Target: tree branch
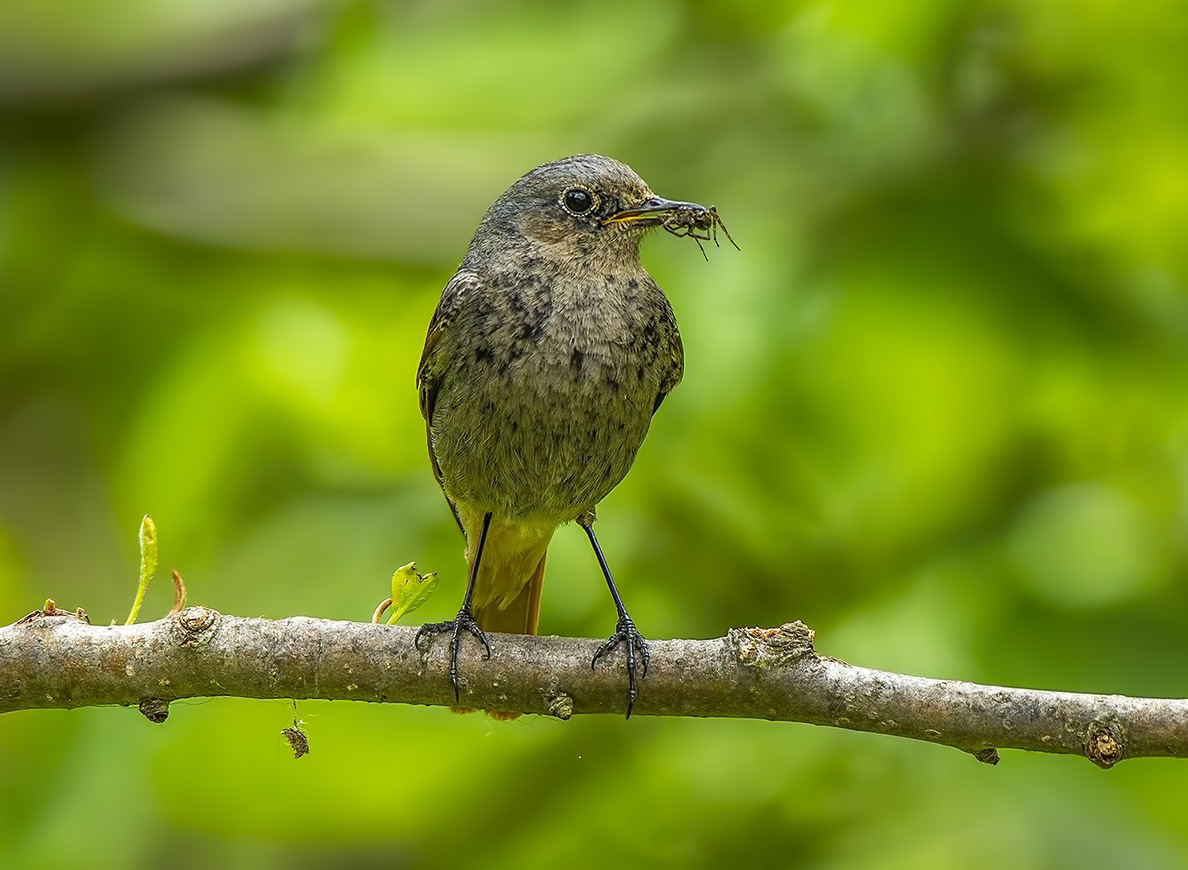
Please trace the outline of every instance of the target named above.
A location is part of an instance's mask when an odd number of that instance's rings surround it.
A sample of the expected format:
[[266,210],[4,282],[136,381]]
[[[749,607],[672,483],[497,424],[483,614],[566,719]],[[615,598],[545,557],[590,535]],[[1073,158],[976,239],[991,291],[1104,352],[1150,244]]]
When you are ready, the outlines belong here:
[[[994,764],[997,748],[1010,748],[1081,755],[1107,768],[1124,758],[1147,756],[1188,757],[1188,700],[1145,699],[1006,688],[909,676],[857,667],[816,654],[812,631],[797,621],[777,629],[735,629],[719,639],[652,641],[650,666],[635,706],[636,715],[754,718],[793,721],[889,734],[953,746]],[[413,647],[415,628],[295,617],[279,621],[225,616],[204,607],[191,607],[164,620],[128,626],[92,626],[76,616],[51,609],[0,629],[0,711],[135,703],[152,721],[164,721],[173,699],[216,696],[343,700],[444,705],[458,704],[446,675],[446,645],[441,637],[428,642],[424,653]],[[549,715],[565,719],[576,713],[622,713],[625,706],[625,674],[620,658],[589,666],[599,641],[569,638],[491,634],[493,659],[483,661],[476,642],[464,641],[459,661],[464,706]]]

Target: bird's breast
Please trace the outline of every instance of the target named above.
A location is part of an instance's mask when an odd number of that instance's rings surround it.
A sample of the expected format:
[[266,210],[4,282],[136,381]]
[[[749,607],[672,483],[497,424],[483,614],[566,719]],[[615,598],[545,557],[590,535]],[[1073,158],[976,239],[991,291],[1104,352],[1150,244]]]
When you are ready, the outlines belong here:
[[614,276],[585,282],[491,281],[488,293],[450,329],[456,338],[431,425],[435,453],[450,497],[504,515],[554,515],[557,523],[595,505],[626,474],[647,431],[663,374],[659,352],[662,324],[672,321],[662,294],[645,276]]

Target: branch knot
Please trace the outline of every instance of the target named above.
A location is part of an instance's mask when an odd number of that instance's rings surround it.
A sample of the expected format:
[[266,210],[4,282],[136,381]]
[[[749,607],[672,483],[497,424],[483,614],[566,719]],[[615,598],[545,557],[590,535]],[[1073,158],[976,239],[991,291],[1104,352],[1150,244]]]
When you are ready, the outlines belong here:
[[220,616],[217,611],[203,606],[194,606],[185,609],[169,620],[174,634],[180,646],[187,647],[199,647],[207,644],[214,635]]
[[139,705],[139,711],[151,722],[158,724],[165,722],[168,717],[168,702],[158,698],[149,698],[142,701]]
[[1108,719],[1099,719],[1091,723],[1087,731],[1084,747],[1086,756],[1095,764],[1104,769],[1109,769],[1122,759],[1124,752],[1124,741],[1120,724]]
[[731,629],[727,635],[727,642],[741,665],[752,667],[775,667],[786,666],[801,658],[817,658],[813,644],[814,632],[799,620],[774,628],[747,628]]

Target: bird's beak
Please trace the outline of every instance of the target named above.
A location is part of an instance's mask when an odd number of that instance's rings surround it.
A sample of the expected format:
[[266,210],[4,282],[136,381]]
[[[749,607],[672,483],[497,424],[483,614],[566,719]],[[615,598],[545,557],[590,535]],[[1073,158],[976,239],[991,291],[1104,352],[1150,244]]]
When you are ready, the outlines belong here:
[[652,196],[635,206],[618,212],[603,221],[603,224],[635,222],[662,223],[666,217],[682,212],[706,213],[707,209],[699,204],[689,202],[673,201],[656,196]]

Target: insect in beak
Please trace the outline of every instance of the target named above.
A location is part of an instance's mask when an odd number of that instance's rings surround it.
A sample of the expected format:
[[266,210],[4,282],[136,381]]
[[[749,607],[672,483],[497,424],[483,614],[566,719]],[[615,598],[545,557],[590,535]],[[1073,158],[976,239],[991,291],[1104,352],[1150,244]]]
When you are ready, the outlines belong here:
[[658,225],[675,236],[690,236],[696,241],[704,257],[708,259],[701,241],[712,241],[718,246],[717,233],[719,228],[733,247],[739,249],[713,206],[707,208],[695,203],[674,201],[654,196],[634,207],[620,211],[605,220],[603,224],[630,222],[646,222],[650,225]]

